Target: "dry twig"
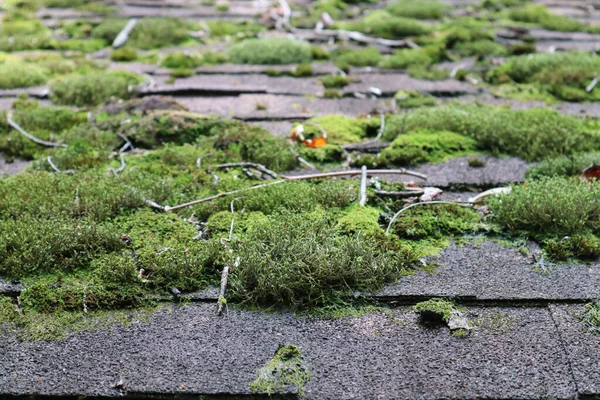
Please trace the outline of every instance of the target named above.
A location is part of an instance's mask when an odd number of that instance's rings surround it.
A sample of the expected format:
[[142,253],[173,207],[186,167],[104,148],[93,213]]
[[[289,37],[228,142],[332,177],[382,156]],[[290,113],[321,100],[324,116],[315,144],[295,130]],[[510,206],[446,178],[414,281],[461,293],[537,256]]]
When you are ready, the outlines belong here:
[[47,147],[61,147],[66,148],[67,146],[66,144],[47,141],[40,139],[32,135],[27,132],[12,119],[12,114],[10,111],[7,115],[7,120],[8,124],[19,132],[26,137],[34,142]]
[[246,167],[253,168],[273,178],[277,178],[278,176],[276,173],[268,169],[264,166],[260,164],[256,163],[248,162],[238,162],[234,163],[230,163],[218,164],[214,166],[217,168],[227,168],[242,167]]
[[361,181],[360,190],[359,205],[361,206],[365,206],[367,202],[367,168],[364,164],[361,168]]
[[124,45],[127,41],[131,32],[134,28],[137,22],[137,19],[133,18],[131,19],[130,19],[126,25],[117,36],[113,42],[112,46],[114,47],[112,48],[118,48]]
[[75,171],[71,169],[67,170],[60,170],[54,163],[51,158],[51,156],[48,156],[47,159],[48,162],[55,172],[69,174],[75,174]]
[[134,150],[134,147],[130,140],[124,135],[121,133],[117,133],[117,136],[124,140],[126,143],[119,149],[119,153],[125,152],[127,149]]

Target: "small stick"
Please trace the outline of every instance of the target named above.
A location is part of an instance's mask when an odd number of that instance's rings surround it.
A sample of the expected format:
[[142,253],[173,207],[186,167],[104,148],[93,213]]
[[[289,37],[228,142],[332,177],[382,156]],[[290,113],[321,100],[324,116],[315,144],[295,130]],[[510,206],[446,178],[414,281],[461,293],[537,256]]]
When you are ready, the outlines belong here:
[[234,214],[235,216],[234,207],[234,203],[235,199],[231,201],[230,209],[231,207],[232,218],[230,228],[228,241],[231,242],[233,233],[234,223]]
[[127,185],[122,185],[125,187],[129,189],[135,194],[139,195],[144,201],[146,204],[154,208],[161,209],[159,210],[165,211],[167,210],[168,206],[164,207],[153,201],[143,196],[138,190],[131,186]]
[[445,204],[456,205],[466,207],[473,207],[474,203],[468,202],[462,202],[442,201],[431,201],[425,202],[415,203],[401,209],[394,215],[390,221],[386,230],[386,235],[389,234],[392,225],[396,218],[402,213],[410,208],[422,205],[437,204]]
[[67,148],[67,145],[62,143],[57,143],[43,140],[36,137],[32,135],[27,132],[12,119],[12,114],[10,111],[7,115],[7,120],[8,124],[19,132],[26,137],[34,142],[47,147],[60,147]]
[[201,156],[197,159],[196,164],[199,170],[200,169],[202,168],[202,161],[204,157],[208,157],[212,155],[213,154],[209,152]]
[[51,156],[48,156],[47,159],[48,162],[55,172],[69,174],[75,174],[75,171],[71,169],[62,171],[55,165],[51,158]]
[[359,205],[361,206],[365,206],[367,202],[367,168],[364,164],[361,168],[361,181],[360,190]]
[[[228,276],[230,269],[229,265],[226,265],[223,269],[221,276],[221,282],[220,291],[217,303],[217,314],[218,316],[222,315],[223,309],[226,304],[226,300],[225,296],[226,292]],[[238,256],[233,264],[233,268],[238,267],[240,263],[240,259]]]
[[385,115],[382,111],[380,114],[381,120],[380,128],[378,133],[374,141],[376,141],[380,140],[384,132],[385,128]]
[[260,164],[256,163],[248,162],[238,162],[234,163],[230,163],[218,164],[214,167],[219,168],[225,168],[242,167],[246,167],[253,168],[273,178],[277,178],[278,176],[276,173],[268,169],[264,166]]
[[[345,176],[354,176],[363,174],[361,170],[351,170],[349,171],[341,171],[324,173],[307,175],[291,176],[280,176],[283,178],[291,181],[323,178]],[[398,169],[380,170],[375,169],[373,170],[369,170],[369,175],[383,175],[387,174],[392,175],[408,175],[417,177],[427,181],[427,176],[423,174],[408,170],[404,169]]]
[[[343,171],[317,174],[294,176],[281,176],[283,179],[249,187],[227,192],[222,192],[215,195],[174,206],[157,206],[165,211],[177,210],[205,202],[210,201],[233,194],[279,184],[289,181],[292,181],[323,178],[342,176],[354,176],[359,175],[363,172],[354,170],[355,171]],[[394,170],[370,170],[370,175],[381,174],[410,175],[418,177],[425,180],[428,179],[426,175],[403,169],[398,169]]]
[[126,25],[117,36],[113,42],[112,45],[113,48],[118,48],[124,45],[127,41],[131,32],[134,28],[137,22],[137,18],[131,18]]
[[119,153],[126,151],[127,149],[128,148],[132,150],[134,150],[134,147],[130,140],[124,135],[121,133],[117,133],[117,136],[124,140],[126,143],[120,148]]
[[227,192],[222,192],[215,195],[197,200],[172,207],[168,206],[163,207],[164,210],[167,211],[175,210],[206,202],[229,195],[251,190],[262,188],[268,186],[282,183],[287,181],[285,180],[280,180],[276,181],[273,181],[266,183],[236,190]]
[[418,196],[424,194],[424,190],[417,190],[411,191],[413,190],[401,191],[392,191],[374,190],[375,194],[389,197],[404,198]]
[[598,82],[599,78],[597,77],[592,80],[592,81],[586,88],[586,92],[588,92],[588,93],[592,91]]
[[124,155],[123,153],[120,153],[120,159],[121,163],[120,167],[116,169],[110,168],[109,167],[109,171],[111,171],[115,177],[119,175],[117,174],[125,170],[126,164],[125,160]]
[[310,169],[312,169],[317,171],[319,170],[303,158],[301,157],[299,153],[298,153],[291,147],[290,146],[290,150],[294,155],[298,161],[299,162]]

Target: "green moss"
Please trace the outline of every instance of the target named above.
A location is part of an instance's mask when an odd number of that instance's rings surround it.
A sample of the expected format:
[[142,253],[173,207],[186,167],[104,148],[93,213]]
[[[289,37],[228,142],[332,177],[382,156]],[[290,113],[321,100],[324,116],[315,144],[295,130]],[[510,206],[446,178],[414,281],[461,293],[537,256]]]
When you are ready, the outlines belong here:
[[426,34],[430,32],[431,28],[416,19],[411,18],[397,17],[392,15],[385,11],[379,10],[371,12],[361,20],[356,22],[350,22],[335,24],[343,29],[359,31],[373,36],[391,39],[396,38],[401,38],[409,36],[418,36]]
[[542,89],[561,99],[568,101],[593,101],[598,99],[600,95],[595,91],[585,92],[585,88],[597,74],[600,69],[600,60],[593,55],[581,52],[564,52],[562,53],[542,53],[513,57],[509,59],[507,63],[490,71],[486,77],[488,81],[496,84],[511,82],[537,84]]
[[231,22],[220,20],[214,20],[210,21],[206,21],[207,26],[209,27],[211,36],[215,37],[232,36],[239,38],[251,37],[255,36],[260,32],[264,30],[264,27],[255,23],[246,21],[236,22]]
[[521,22],[536,23],[545,29],[567,32],[573,32],[583,30],[583,24],[577,20],[562,15],[552,14],[544,5],[528,5],[518,8],[514,8],[509,11],[508,16],[512,20]]
[[412,309],[417,313],[421,315],[421,317],[427,320],[438,320],[443,322],[448,323],[453,311],[457,310],[456,309],[453,303],[449,301],[442,299],[438,298],[434,298],[429,300],[418,303]]
[[382,60],[379,64],[379,68],[392,69],[405,69],[411,66],[417,65],[422,67],[431,64],[433,61],[427,52],[422,49],[400,49],[402,50],[397,50],[391,55]]
[[55,80],[50,83],[51,92],[50,96],[53,102],[60,104],[65,104],[81,106],[89,106],[98,105],[113,97],[124,99],[128,99],[133,97],[133,88],[143,80],[137,75],[124,71],[111,71],[107,72],[94,72],[84,75],[69,75]]
[[192,54],[188,54],[180,52],[174,52],[168,54],[164,56],[161,61],[161,66],[166,68],[181,69],[190,69],[195,68],[202,65],[202,58]]
[[579,176],[585,168],[594,163],[600,163],[600,154],[596,153],[585,153],[583,154],[579,154],[554,158],[546,160],[529,168],[526,174],[527,179],[538,179],[544,177],[560,176],[569,177]]
[[423,94],[418,92],[412,91],[398,91],[394,96],[397,106],[404,108],[408,108],[429,107],[434,106],[438,103],[435,97],[428,94]]
[[432,162],[442,162],[449,158],[464,155],[471,154],[476,151],[477,142],[469,137],[447,131],[440,131],[418,130],[407,134],[400,135],[386,148],[381,152],[381,158],[388,164],[403,166],[413,165],[421,163]]
[[54,42],[52,48],[57,50],[72,51],[80,51],[85,53],[89,53],[98,51],[102,49],[106,46],[105,42],[103,40],[93,39],[68,39]]
[[268,38],[266,39],[249,39],[232,46],[228,52],[228,57],[233,63],[244,64],[297,64],[306,63],[311,61],[311,53],[310,46],[305,43],[291,39],[275,38]]
[[475,157],[472,157],[467,160],[469,167],[476,168],[480,168],[485,167],[486,163],[485,161],[479,158]]
[[134,61],[138,58],[137,52],[134,48],[128,47],[123,47],[113,51],[111,54],[111,60],[119,62],[127,62]]
[[329,163],[342,161],[344,153],[343,149],[340,145],[328,144],[322,147],[313,148],[302,146],[298,149],[301,156],[307,159],[312,161],[316,161],[322,163]]
[[595,181],[584,181],[560,177],[554,177],[530,181],[525,185],[515,186],[509,195],[503,195],[492,200],[490,206],[494,212],[494,220],[512,232],[524,232],[537,237],[561,237],[569,235],[584,234],[590,231],[597,232],[600,227],[600,207],[598,197],[600,193],[600,184]]
[[123,29],[127,23],[127,20],[123,19],[112,19],[104,19],[100,24],[93,28],[91,34],[93,38],[100,39],[104,40],[106,44],[111,44],[117,36]]
[[338,227],[344,232],[348,234],[360,234],[369,237],[380,237],[384,234],[384,230],[378,224],[380,213],[378,209],[364,206],[354,205],[347,210],[338,221]]
[[149,50],[163,47],[179,45],[190,39],[188,32],[191,30],[197,30],[198,26],[191,21],[174,18],[166,18],[154,17],[152,18],[144,18],[139,20],[131,33],[128,44],[133,47]]
[[589,234],[585,235],[576,235],[563,237],[562,239],[549,239],[544,244],[544,249],[551,259],[564,261],[565,260],[575,259],[592,261],[597,259],[600,255],[600,238],[594,235]]
[[293,385],[301,396],[303,393],[304,386],[310,379],[310,368],[304,360],[300,352],[300,348],[296,345],[286,344],[279,347],[274,356],[266,365],[257,372],[257,377],[250,385],[250,389],[255,393],[265,393],[270,396],[286,389],[288,385]]
[[565,116],[549,109],[513,110],[502,107],[491,107],[453,104],[432,108],[420,108],[406,116],[400,115],[387,118],[384,139],[392,140],[401,132],[409,132],[416,129],[443,130],[458,133],[470,137],[476,141],[478,149],[489,151],[494,154],[508,154],[518,156],[529,161],[590,150],[595,146],[592,134],[588,133],[585,126],[579,118]]
[[171,78],[185,78],[194,75],[194,71],[192,69],[186,68],[176,68],[178,69],[174,69],[170,70],[170,74]]
[[343,94],[341,91],[334,89],[325,89],[323,96],[324,98],[331,99],[338,99],[343,98]]
[[408,0],[396,0],[388,5],[387,11],[394,16],[428,20],[442,19],[442,18],[448,9],[447,5],[437,0],[427,0],[419,2]]
[[245,303],[301,309],[326,303],[328,299],[346,296],[351,289],[374,289],[399,277],[415,260],[415,254],[409,249],[398,247],[387,241],[380,242],[360,235],[347,236],[336,232],[334,224],[322,210],[307,214],[282,214],[264,223],[257,223],[248,231],[246,239],[236,247],[234,254],[240,257],[241,262],[230,282],[232,298]]
[[583,324],[587,327],[589,331],[596,333],[600,332],[600,301],[593,301],[584,305],[579,317]]
[[313,74],[313,69],[311,65],[309,64],[299,64],[291,74],[292,76],[299,77],[311,77]]
[[327,140],[329,144],[335,144],[339,145],[359,142],[368,136],[376,134],[379,127],[380,122],[379,118],[355,118],[338,115],[329,115],[325,116],[312,118],[306,121],[303,125],[305,129],[304,134],[305,138],[310,138],[322,136],[321,127],[327,132]]
[[481,218],[476,212],[469,208],[452,205],[442,205],[444,204],[426,208],[424,207],[415,207],[402,216],[396,219],[392,227],[391,232],[402,238],[411,239],[444,239],[450,237],[460,237],[466,235],[471,235],[481,232],[489,232],[489,227],[481,223]]
[[458,54],[465,57],[475,57],[480,60],[481,60],[488,56],[503,56],[507,54],[507,48],[503,45],[492,40],[485,39],[469,42],[461,42],[454,47]]
[[313,45],[312,47],[311,45],[311,51],[312,59],[315,60],[328,60],[331,58],[331,54],[321,46],[317,46]]
[[5,89],[36,86],[44,84],[48,78],[48,71],[45,69],[34,64],[19,62],[6,62],[1,64],[0,65],[0,88]]
[[233,214],[229,211],[222,211],[214,214],[209,217],[206,223],[209,232],[212,236],[219,237],[227,237],[230,231],[232,218],[234,221],[233,232],[236,236],[243,235],[255,222],[262,221],[267,217],[261,212],[238,212]]
[[335,63],[339,68],[346,69],[350,66],[364,67],[369,66],[375,66],[378,64],[382,57],[378,49],[374,47],[367,47],[363,49],[353,50],[344,49],[333,56]]
[[349,77],[341,75],[327,75],[320,79],[322,85],[326,88],[342,88],[350,83],[351,79]]
[[436,81],[439,80],[444,80],[449,78],[449,71],[430,66],[429,67],[425,67],[417,65],[412,66],[408,67],[407,71],[410,76],[417,79],[432,80]]
[[101,330],[109,330],[115,326],[127,326],[141,322],[147,322],[154,310],[150,308],[133,311],[90,311],[86,313],[82,311],[74,312],[59,311],[52,314],[46,314],[32,311],[22,314],[10,315],[3,312],[3,304],[8,305],[7,298],[1,298],[0,303],[0,324],[4,315],[12,317],[5,326],[14,331],[18,339],[23,341],[60,340],[66,337],[70,332],[81,332]]

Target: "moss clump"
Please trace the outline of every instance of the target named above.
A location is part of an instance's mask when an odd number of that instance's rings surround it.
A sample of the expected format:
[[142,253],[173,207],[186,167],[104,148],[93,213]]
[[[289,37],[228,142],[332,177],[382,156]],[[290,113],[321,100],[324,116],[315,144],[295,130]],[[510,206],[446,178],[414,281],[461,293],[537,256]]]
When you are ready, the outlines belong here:
[[313,69],[311,65],[309,64],[299,64],[291,74],[292,76],[297,77],[309,77],[313,75]]
[[449,158],[459,156],[466,155],[474,153],[477,147],[477,142],[469,137],[447,131],[440,131],[418,130],[410,133],[398,136],[390,145],[382,151],[381,158],[385,163],[394,165],[405,166],[429,162],[442,162]]
[[551,13],[545,6],[529,4],[521,7],[511,9],[508,13],[509,18],[515,21],[533,23],[538,24],[545,29],[566,32],[573,32],[583,30],[583,24],[577,20],[561,15]]
[[88,74],[82,75],[75,74],[56,79],[50,83],[51,92],[50,97],[55,103],[82,106],[92,106],[101,104],[112,97],[123,99],[128,99],[133,97],[135,85],[141,83],[142,78],[137,75],[124,71],[111,71],[107,72],[93,72]]
[[413,91],[399,91],[394,96],[397,106],[404,108],[408,108],[429,107],[437,105],[437,99],[433,96]]
[[209,27],[211,36],[215,37],[234,36],[239,39],[239,38],[252,37],[257,35],[257,34],[265,29],[263,26],[252,22],[245,21],[235,22],[231,22],[220,20],[213,20],[211,21],[206,21],[206,25]]
[[427,20],[431,20],[442,19],[448,8],[447,5],[437,0],[427,0],[419,2],[408,0],[396,0],[388,5],[387,10],[390,14],[399,17],[404,17]]
[[123,47],[113,51],[111,54],[111,60],[119,62],[126,62],[135,61],[138,57],[136,49],[131,47]]
[[257,372],[257,377],[250,385],[250,389],[255,393],[267,393],[269,396],[285,389],[290,385],[295,386],[299,395],[302,395],[304,386],[310,379],[310,368],[305,362],[300,352],[300,348],[296,345],[286,344],[279,347],[274,356],[266,365]]
[[325,146],[316,148],[312,148],[304,146],[300,146],[299,152],[303,158],[322,163],[327,163],[338,162],[343,159],[344,152],[342,147],[339,145],[326,144]]
[[593,90],[589,94],[584,90],[595,77],[600,69],[600,60],[592,54],[580,52],[565,52],[563,53],[542,53],[513,57],[509,59],[507,63],[490,71],[486,77],[488,81],[496,84],[513,81],[521,84],[526,83],[535,84],[557,98],[568,101],[595,101],[600,99],[598,92]]
[[335,221],[331,221],[322,210],[308,214],[281,214],[265,223],[257,223],[248,231],[247,236],[234,252],[242,260],[236,273],[230,280],[232,298],[244,303],[270,306],[289,307],[299,309],[323,304],[332,299],[347,295],[350,289],[374,289],[401,276],[416,258],[412,250],[394,247],[391,242],[382,242],[359,235],[346,236],[335,231]]
[[415,65],[410,67],[406,70],[410,76],[417,79],[430,80],[436,81],[448,79],[449,75],[449,71],[430,66],[426,67]]
[[524,230],[522,231],[545,233],[561,236],[579,233],[586,229],[597,230],[600,226],[600,200],[598,196],[600,189],[600,184],[594,181],[589,182],[559,177],[552,177],[529,182],[525,185],[515,186],[510,194],[501,196],[491,203],[497,221],[511,231]]
[[380,237],[384,234],[384,230],[378,224],[380,213],[378,209],[364,206],[354,205],[348,209],[338,221],[338,227],[344,232],[348,234],[360,234],[369,237]]
[[188,54],[180,52],[174,52],[166,55],[161,61],[161,66],[166,68],[179,69],[190,69],[195,68],[202,65],[202,58],[192,54]]
[[186,78],[191,76],[195,73],[192,69],[186,68],[178,68],[176,69],[172,69],[170,72],[170,76],[175,79],[180,78]]
[[544,244],[544,251],[554,260],[563,260],[575,259],[592,261],[597,259],[600,255],[600,238],[594,235],[575,235],[571,236],[567,236],[561,239],[549,239]]
[[34,64],[19,62],[7,62],[0,64],[0,89],[8,89],[41,85],[47,81],[48,77],[48,70]]
[[418,303],[413,307],[413,310],[420,315],[423,319],[431,321],[437,321],[445,323],[448,323],[452,314],[456,309],[452,302],[438,298],[434,298],[429,300]]
[[479,158],[475,157],[472,157],[467,160],[469,167],[476,168],[480,168],[485,167],[486,163],[485,161]]
[[246,40],[231,47],[228,52],[228,57],[233,63],[246,64],[299,64],[311,62],[311,54],[310,45],[302,42],[291,39],[275,38],[269,38],[267,39],[252,39]]
[[483,60],[485,57],[492,56],[503,56],[507,54],[507,48],[503,45],[492,40],[482,39],[484,40],[480,40],[469,42],[462,42],[456,45],[454,48],[458,54],[464,57],[475,57],[479,60]]
[[351,50],[345,49],[334,55],[334,59],[335,63],[339,68],[346,69],[350,66],[362,67],[371,66],[375,66],[378,64],[382,57],[378,49],[374,47],[365,47],[367,48],[356,50]]
[[592,301],[583,306],[583,308],[579,316],[580,319],[588,329],[590,331],[596,333],[600,332],[600,301]]
[[191,30],[198,30],[197,25],[189,21],[175,18],[162,18],[157,17],[153,18],[146,18],[140,19],[134,28],[131,34],[128,42],[130,46],[142,49],[154,49],[169,46],[173,46],[178,45],[190,39],[188,32]]
[[502,107],[485,107],[452,104],[433,108],[420,108],[405,116],[389,117],[386,123],[385,139],[392,140],[401,132],[409,132],[416,129],[441,130],[454,132],[470,137],[476,141],[478,149],[489,151],[495,154],[508,154],[518,156],[528,161],[538,160],[556,156],[574,153],[593,149],[595,137],[588,132],[583,122],[578,118],[566,116],[552,110],[544,109],[535,109],[523,111],[515,111]]
[[305,129],[303,134],[307,138],[319,137],[323,135],[321,128],[327,133],[327,143],[332,144],[340,145],[351,143],[358,143],[368,136],[375,135],[379,127],[380,122],[379,118],[355,118],[338,115],[329,115],[325,116],[312,118],[306,121],[303,125]]
[[370,13],[360,21],[335,24],[343,29],[359,31],[377,37],[381,37],[390,39],[407,37],[408,36],[419,36],[429,33],[431,29],[425,24],[416,19],[411,18],[397,17],[392,15],[385,11],[381,11],[377,10]]
[[430,64],[434,61],[427,52],[421,48],[422,49],[405,49],[397,50],[391,55],[382,60],[379,64],[379,68],[390,69],[405,69],[411,66],[419,66],[423,67]]
[[481,218],[476,212],[469,208],[452,205],[440,205],[427,209],[423,207],[411,209],[406,215],[396,219],[392,227],[391,232],[402,238],[411,239],[445,239],[450,236],[459,237],[464,235],[475,234],[481,231],[485,232],[489,232],[489,227],[484,226],[481,222]]
[[342,88],[350,83],[352,81],[349,77],[341,75],[327,75],[320,79],[322,85],[326,88]]
[[[103,20],[100,24],[93,28],[90,35],[94,38],[104,40],[106,44],[112,43],[119,33],[120,33],[127,23],[127,20],[123,19],[113,19],[109,18]],[[129,44],[131,45],[131,41]]]
[[526,178],[531,179],[538,179],[544,177],[560,176],[569,177],[579,176],[585,168],[594,163],[600,163],[600,154],[596,153],[585,153],[568,156],[564,156],[546,160],[529,168],[526,174]]

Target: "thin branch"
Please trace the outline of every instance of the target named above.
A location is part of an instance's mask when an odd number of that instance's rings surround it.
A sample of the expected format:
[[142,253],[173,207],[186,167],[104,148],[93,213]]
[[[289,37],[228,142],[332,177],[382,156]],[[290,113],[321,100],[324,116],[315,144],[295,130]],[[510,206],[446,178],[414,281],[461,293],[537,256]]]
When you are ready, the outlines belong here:
[[317,30],[295,29],[295,33],[300,36],[314,36],[314,35],[338,39],[339,40],[353,40],[360,43],[379,45],[389,47],[419,48],[419,46],[410,40],[393,40],[369,36],[357,31],[337,30]]
[[125,170],[126,164],[125,160],[124,155],[123,153],[120,153],[120,160],[121,164],[117,169],[109,168],[109,171],[111,171],[115,177],[119,174],[118,173],[122,172]]
[[375,139],[373,140],[378,141],[381,139],[385,129],[385,115],[382,111],[380,114],[381,120],[380,128],[378,133]]
[[316,171],[318,171],[319,170],[303,158],[301,157],[299,153],[298,153],[291,147],[290,146],[290,150],[294,155],[298,161],[299,162],[310,169],[312,169]]
[[280,180],[274,181],[250,187],[227,192],[222,192],[212,196],[190,202],[178,205],[171,207],[169,206],[161,207],[166,211],[176,210],[213,200],[233,194],[242,192],[261,188],[286,182],[286,180]]
[[359,205],[361,206],[365,206],[367,202],[367,168],[364,164],[361,168],[361,181],[360,190]]
[[32,135],[27,132],[12,119],[12,114],[10,111],[7,115],[7,120],[8,124],[19,132],[26,137],[34,142],[47,147],[61,147],[66,148],[67,146],[66,144],[47,141],[40,139]]
[[222,315],[223,309],[226,304],[226,300],[225,296],[227,287],[228,275],[231,269],[238,267],[240,263],[240,259],[241,258],[237,257],[232,266],[226,265],[223,269],[221,276],[221,282],[219,295],[217,303],[217,314],[218,316]]
[[138,190],[131,186],[127,185],[122,185],[125,187],[129,189],[135,194],[139,195],[144,201],[147,205],[151,206],[151,207],[159,209],[163,211],[167,211],[168,206],[163,207],[157,203],[152,200],[148,199],[139,192]]
[[112,44],[113,48],[118,48],[124,45],[127,41],[131,32],[134,28],[137,22],[137,19],[133,18],[131,19],[130,19],[126,25],[117,36],[113,42]]
[[[361,170],[351,170],[349,171],[341,171],[324,173],[308,175],[288,176],[281,176],[282,178],[293,181],[298,180],[302,180],[324,178],[344,176],[354,176],[361,175]],[[408,175],[417,177],[424,180],[427,180],[427,176],[423,174],[408,170],[404,169],[393,169],[385,170],[387,169],[379,170],[375,169],[368,171],[370,176],[377,175]]]
[[586,88],[586,92],[588,92],[588,93],[592,91],[598,82],[599,78],[597,77],[592,80],[592,81]]
[[273,178],[277,178],[278,176],[276,173],[268,169],[264,166],[260,164],[256,163],[248,162],[238,162],[234,163],[230,163],[218,164],[214,166],[217,168],[227,168],[242,167],[246,167],[253,168]]
[[231,242],[233,233],[234,225],[234,217],[235,213],[234,208],[234,203],[235,199],[233,200],[232,200],[230,205],[232,216],[232,217],[229,234],[228,241]]
[[418,196],[422,195],[426,191],[422,190],[416,190],[398,191],[394,191],[374,190],[375,194],[388,197],[405,198]]
[[132,150],[134,150],[134,147],[130,140],[124,135],[121,133],[117,133],[117,136],[124,140],[126,143],[119,149],[119,153],[125,152],[128,148]]
[[[289,181],[293,181],[314,179],[335,177],[344,176],[355,176],[363,173],[359,170],[354,170],[352,171],[342,171],[326,173],[294,176],[279,176],[283,179],[249,187],[227,192],[222,192],[215,195],[174,206],[157,206],[165,211],[170,211],[180,209],[221,198],[229,195],[279,184]],[[369,175],[385,174],[404,175],[411,175],[426,180],[427,176],[416,172],[403,169],[397,169],[393,170],[370,170]]]
[[431,201],[425,202],[415,203],[401,209],[394,215],[390,221],[386,230],[386,236],[389,232],[393,223],[400,214],[409,209],[418,206],[434,204],[443,204],[456,205],[466,207],[473,207],[474,203],[468,202],[463,202],[441,201]]
[[60,170],[54,163],[51,158],[51,156],[48,156],[47,159],[48,162],[55,172],[69,174],[75,174],[75,171],[71,169],[67,170]]

